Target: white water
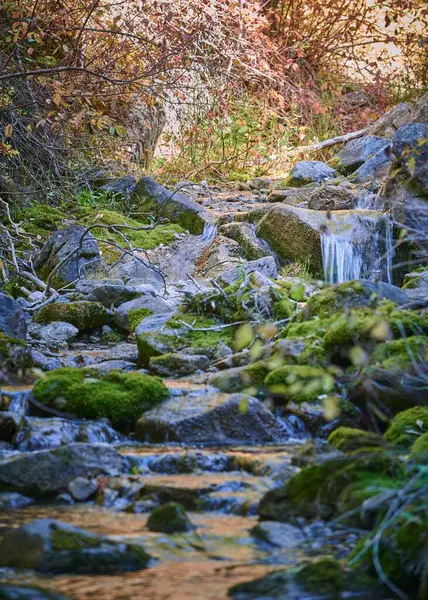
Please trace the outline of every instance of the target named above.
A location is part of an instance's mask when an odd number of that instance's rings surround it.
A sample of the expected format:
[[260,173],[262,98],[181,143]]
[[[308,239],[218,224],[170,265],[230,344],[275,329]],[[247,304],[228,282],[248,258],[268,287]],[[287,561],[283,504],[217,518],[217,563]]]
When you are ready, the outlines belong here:
[[168,280],[172,282],[182,281],[186,280],[188,275],[193,270],[196,263],[201,254],[202,250],[208,246],[216,236],[217,230],[217,226],[212,223],[205,223],[203,233],[199,236],[190,236],[184,240],[176,249],[170,269],[166,268],[168,275]]
[[321,245],[325,280],[330,283],[338,283],[355,279],[367,279],[392,283],[393,241],[392,223],[388,215],[379,215],[373,216],[354,213],[347,215],[333,216],[330,221],[325,231],[321,233]]

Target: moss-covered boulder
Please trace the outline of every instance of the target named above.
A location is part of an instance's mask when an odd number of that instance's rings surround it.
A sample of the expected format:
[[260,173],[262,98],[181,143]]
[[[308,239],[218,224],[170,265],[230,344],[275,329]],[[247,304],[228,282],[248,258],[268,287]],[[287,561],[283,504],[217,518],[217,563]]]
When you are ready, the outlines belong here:
[[428,461],[428,430],[427,432],[418,437],[414,442],[411,447],[411,457],[419,460],[422,459]]
[[183,506],[175,502],[170,502],[155,508],[150,515],[147,524],[148,529],[151,531],[169,534],[190,532],[195,529],[194,525],[191,523]]
[[111,371],[104,374],[96,370],[85,369],[62,368],[48,373],[37,382],[33,390],[33,394],[36,400],[48,406],[79,417],[91,419],[108,418],[117,429],[130,430],[142,414],[168,398],[169,392],[160,379],[140,373],[124,373],[117,371]]
[[203,371],[207,371],[210,366],[210,361],[207,356],[203,355],[178,353],[168,353],[161,356],[150,358],[149,367],[150,371],[155,374],[164,377],[177,377],[189,375]]
[[335,389],[335,378],[324,368],[299,365],[286,365],[272,371],[267,376],[265,382],[267,389],[276,396],[284,398],[284,402],[307,402],[316,401],[320,395],[333,393]]
[[71,324],[81,331],[99,328],[111,322],[111,316],[108,310],[103,306],[96,302],[77,301],[77,302],[50,304],[41,308],[34,316],[34,321],[39,324],[46,325],[52,322],[66,322]]
[[335,170],[325,163],[320,161],[298,161],[286,179],[286,185],[292,187],[301,187],[305,185],[313,183],[317,184],[329,179],[335,179],[339,174]]
[[222,225],[219,229],[219,233],[224,236],[232,239],[239,243],[244,252],[245,256],[248,260],[254,260],[271,255],[271,250],[267,244],[257,237],[254,225],[245,222],[241,223],[234,222]]
[[244,391],[254,387],[264,389],[265,387],[264,382],[266,377],[269,373],[270,369],[267,361],[258,361],[247,365],[223,370],[210,376],[209,382],[223,392],[235,392]]
[[398,339],[381,344],[376,347],[371,357],[371,362],[380,364],[385,369],[405,368],[414,364],[423,364],[428,362],[428,336],[409,336],[411,337]]
[[428,432],[428,406],[416,406],[416,407],[406,410],[397,414],[391,422],[384,436],[387,442],[401,446],[410,447],[417,438]]
[[350,452],[367,447],[377,447],[382,446],[386,443],[380,435],[370,432],[354,428],[346,427],[339,427],[330,434],[328,438],[328,443],[333,447],[343,452]]

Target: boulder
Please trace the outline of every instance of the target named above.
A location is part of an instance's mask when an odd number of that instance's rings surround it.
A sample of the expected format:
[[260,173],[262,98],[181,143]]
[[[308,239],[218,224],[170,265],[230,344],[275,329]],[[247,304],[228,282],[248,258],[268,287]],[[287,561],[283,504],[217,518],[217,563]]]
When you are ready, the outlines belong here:
[[[34,502],[34,500],[21,494],[13,492],[2,492],[0,495],[0,511],[6,512],[10,510],[20,509],[30,505]],[[2,597],[0,591],[0,599]]]
[[90,294],[94,290],[98,287],[103,287],[107,285],[120,286],[124,286],[124,281],[121,279],[101,279],[90,278],[86,279],[81,279],[76,282],[75,287],[76,292],[86,295]]
[[380,150],[359,167],[355,172],[355,176],[358,183],[371,183],[373,189],[377,189],[384,180],[386,179],[390,172],[391,167],[393,163],[392,158],[393,158],[390,144]]
[[392,141],[394,154],[397,158],[398,165],[403,169],[406,176],[410,177],[413,185],[424,195],[428,195],[428,123],[413,123],[399,128],[394,134]]
[[173,398],[165,402],[157,408],[145,413],[137,425],[137,436],[139,440],[166,441],[213,444],[222,443],[261,443],[276,442],[287,437],[287,433],[284,427],[264,405],[254,398],[239,394],[212,394],[208,396],[197,397]]
[[101,257],[96,239],[89,233],[85,234],[87,230],[83,227],[78,225],[72,225],[53,234],[47,241],[34,261],[34,266],[38,274],[42,279],[46,279],[50,274],[61,262],[64,259],[71,254],[70,259],[61,266],[54,276],[54,280],[55,284],[66,284],[74,281],[94,270],[101,264]]
[[74,500],[78,502],[83,502],[87,500],[96,494],[98,487],[96,482],[92,480],[92,481],[84,477],[78,477],[70,482],[68,486],[68,491]]
[[55,343],[67,342],[75,338],[79,332],[78,328],[71,324],[72,323],[58,321],[54,321],[37,330],[33,336],[37,339],[39,339],[43,342],[48,344]]
[[110,194],[123,196],[127,198],[130,197],[135,189],[136,183],[136,179],[132,176],[125,176],[110,180],[100,187],[100,191],[106,192]]
[[327,179],[334,179],[339,175],[337,171],[329,166],[325,163],[320,161],[299,161],[294,167],[287,178],[286,182],[289,187],[300,187],[309,184],[314,183],[318,184]]
[[164,300],[153,295],[144,295],[136,299],[125,302],[117,308],[113,315],[114,324],[119,328],[127,332],[134,331],[142,319],[153,314],[165,314],[171,312],[171,308]]
[[155,508],[150,515],[147,524],[149,531],[171,534],[178,533],[184,533],[192,531],[195,529],[188,517],[183,506],[175,502],[170,502]]
[[239,223],[235,222],[235,223],[224,224],[219,229],[219,234],[232,239],[239,243],[244,252],[245,256],[248,260],[256,260],[263,257],[270,256],[271,250],[265,242],[257,237],[254,225],[245,222]]
[[153,286],[154,289],[164,288],[165,283],[164,279],[157,269],[152,268],[150,265],[140,261],[135,261],[130,258],[119,267],[119,275],[125,282],[129,283],[133,280],[138,280],[139,285],[143,284]]
[[408,103],[402,103],[395,106],[383,115],[369,127],[369,134],[385,137],[390,139],[398,128],[412,121],[412,105]]
[[255,538],[272,546],[282,548],[295,548],[302,544],[305,538],[301,530],[298,528],[290,524],[273,521],[263,521],[252,529],[251,533]]
[[25,340],[26,338],[27,329],[25,315],[22,309],[16,300],[4,293],[0,291],[0,333],[4,333],[7,337],[21,340]]
[[262,277],[266,277],[274,279],[278,278],[278,271],[276,262],[274,257],[270,256],[265,256],[265,257],[243,263],[243,264],[232,269],[227,270],[222,273],[219,278],[224,284],[229,285],[244,277],[248,277],[252,273],[259,273]]
[[67,600],[67,598],[61,594],[49,590],[21,585],[5,584],[0,584],[0,598],[3,600]]
[[65,523],[51,519],[41,519],[22,525],[17,528],[6,530],[0,542],[0,565],[4,567],[31,569],[44,573],[108,573],[122,571],[134,571],[146,567],[151,557],[144,551],[143,546],[112,540],[107,537],[94,534]]
[[314,187],[294,188],[280,188],[272,190],[267,199],[271,203],[281,202],[293,206],[297,206],[306,205],[314,190]]
[[208,370],[210,366],[210,361],[206,355],[190,355],[178,353],[168,353],[161,356],[151,358],[149,362],[149,370],[156,375],[163,377],[177,377],[189,375]]
[[203,250],[196,265],[197,274],[203,277],[210,278],[215,278],[224,272],[233,268],[242,263],[245,256],[244,250],[238,242],[222,235],[217,235],[213,242]]
[[178,223],[192,234],[198,235],[203,232],[207,220],[210,220],[201,206],[179,192],[172,192],[167,189],[149,177],[143,177],[137,183],[134,191],[133,198],[134,202],[138,203],[139,209],[145,212],[151,213],[157,216],[167,218],[174,223]]
[[0,413],[0,442],[12,442],[16,434],[19,429],[19,419],[16,414],[2,411]]
[[338,170],[347,174],[356,170],[372,156],[382,149],[390,145],[390,140],[388,139],[372,135],[369,135],[364,137],[353,140],[347,143],[341,151],[334,157],[333,162]]
[[0,483],[3,489],[16,491],[36,496],[42,496],[66,491],[69,483],[78,477],[95,478],[99,476],[114,476],[129,472],[129,465],[128,460],[111,447],[102,444],[96,445],[81,443],[76,443],[52,450],[47,450],[14,456],[0,461]]
[[358,197],[357,193],[347,188],[340,186],[328,185],[324,185],[312,192],[308,204],[308,208],[315,210],[349,210],[357,207]]
[[95,287],[89,294],[87,298],[88,301],[97,302],[101,303],[104,307],[109,308],[116,307],[126,302],[140,297],[142,292],[136,288],[124,285],[105,284],[105,285]]
[[56,321],[69,323],[80,331],[82,331],[99,328],[111,322],[111,316],[108,310],[98,302],[78,301],[69,303],[61,302],[47,305],[38,310],[34,317],[34,321],[39,324],[46,325]]

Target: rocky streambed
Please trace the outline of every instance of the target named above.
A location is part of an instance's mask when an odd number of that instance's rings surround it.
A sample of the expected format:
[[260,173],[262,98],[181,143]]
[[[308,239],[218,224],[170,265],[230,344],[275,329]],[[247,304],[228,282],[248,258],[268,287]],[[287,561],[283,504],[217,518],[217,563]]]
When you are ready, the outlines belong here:
[[[247,600],[426,597],[427,492],[426,465],[428,425],[426,378],[428,319],[426,311],[426,272],[421,268],[406,275],[393,267],[403,259],[403,249],[394,244],[393,225],[386,210],[391,194],[375,206],[393,159],[384,150],[401,144],[402,131],[396,140],[363,139],[337,158],[335,164],[345,175],[318,161],[298,163],[284,184],[258,177],[248,184],[221,189],[182,182],[174,192],[145,177],[133,187],[133,199],[142,211],[170,220],[159,224],[160,238],[153,241],[154,226],[121,220],[118,213],[98,211],[96,217],[115,238],[98,240],[89,231],[92,216],[57,230],[46,242],[34,262],[38,276],[54,286],[56,295],[27,291],[21,281],[9,282],[8,294],[0,292],[0,351],[3,361],[0,413],[0,598],[202,598]],[[134,236],[132,252],[100,253],[101,242],[117,244],[119,227]],[[423,169],[415,159],[414,178],[424,186]],[[407,130],[409,145],[417,133]]]

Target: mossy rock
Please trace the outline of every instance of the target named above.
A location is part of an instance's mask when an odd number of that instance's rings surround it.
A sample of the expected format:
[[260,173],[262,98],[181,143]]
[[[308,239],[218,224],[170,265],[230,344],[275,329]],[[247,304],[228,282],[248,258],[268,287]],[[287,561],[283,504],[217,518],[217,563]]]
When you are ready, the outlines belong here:
[[416,406],[416,407],[406,410],[397,414],[391,422],[384,436],[387,442],[401,446],[410,447],[417,438],[428,432],[428,407],[424,406]]
[[386,443],[380,435],[370,432],[348,427],[339,427],[330,434],[328,438],[328,443],[334,448],[343,452],[351,452],[362,448],[374,446],[375,447],[383,446]]
[[31,353],[25,340],[13,338],[0,331],[0,363],[2,367],[8,371],[15,372],[22,370],[30,369],[33,365]]
[[296,575],[296,581],[304,589],[309,592],[324,596],[340,596],[341,591],[344,589],[346,580],[344,571],[342,565],[335,559],[328,557],[324,557],[312,562],[308,563],[301,568]]
[[371,363],[379,363],[384,368],[389,369],[400,368],[404,369],[409,366],[416,363],[426,363],[428,360],[428,336],[412,336],[407,338],[403,338],[378,345],[373,352],[371,359]]
[[147,526],[150,531],[169,534],[190,532],[195,529],[195,528],[190,521],[183,506],[175,502],[169,502],[158,507],[153,510],[148,519]]
[[332,394],[335,389],[335,381],[333,376],[327,371],[319,367],[315,367],[299,365],[286,365],[274,370],[266,377],[265,384],[269,391],[277,396],[283,396],[286,402],[309,402],[316,401],[321,394]]
[[412,445],[411,448],[410,454],[412,458],[420,459],[424,457],[428,458],[428,431],[417,438]]
[[147,308],[138,308],[132,309],[128,312],[128,317],[130,329],[130,332],[133,333],[142,320],[149,316],[153,314],[153,311]]
[[71,324],[81,331],[99,328],[111,323],[111,316],[108,310],[99,303],[95,302],[78,301],[67,303],[58,303],[50,304],[41,308],[34,316],[34,321],[39,324],[44,325],[57,321],[66,322]]
[[280,337],[296,339],[303,338],[308,338],[320,340],[323,340],[327,328],[330,322],[330,319],[320,319],[316,318],[308,321],[295,323],[291,323],[285,328]]
[[274,520],[283,521],[294,520],[299,517],[310,518],[323,518],[327,519],[338,513],[337,499],[341,493],[349,484],[364,480],[370,474],[377,474],[387,477],[403,477],[403,468],[399,460],[380,449],[364,449],[354,454],[350,453],[327,461],[323,463],[309,466],[290,478],[284,485],[268,492],[262,499],[259,506],[259,515],[262,520]]
[[33,392],[35,399],[48,406],[83,418],[91,419],[108,418],[116,428],[123,430],[131,430],[144,411],[151,409],[169,397],[169,392],[160,379],[148,375],[137,373],[124,373],[117,371],[113,371],[103,374],[95,370],[87,369],[62,368],[48,373],[36,383]]

